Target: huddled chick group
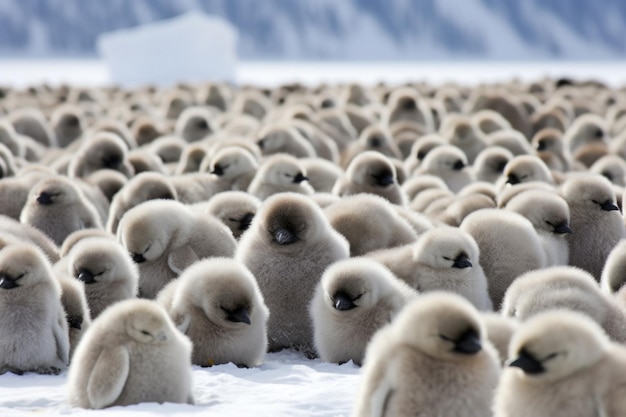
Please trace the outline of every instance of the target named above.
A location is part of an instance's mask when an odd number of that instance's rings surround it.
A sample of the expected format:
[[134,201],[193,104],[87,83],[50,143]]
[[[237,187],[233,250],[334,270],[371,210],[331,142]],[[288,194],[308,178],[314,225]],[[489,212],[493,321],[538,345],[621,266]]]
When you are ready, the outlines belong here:
[[621,201],[626,197],[626,92],[598,82],[544,79],[532,83],[512,82],[479,86],[411,84],[399,85],[285,85],[271,89],[223,84],[179,85],[161,89],[150,86],[138,89],[35,86],[22,90],[0,86],[0,372],[58,374],[68,368],[69,404],[94,409],[147,402],[194,403],[191,367],[233,363],[243,368],[261,365],[266,353],[292,348],[307,357],[340,364],[351,361],[362,367],[362,379],[354,405],[354,416],[622,416],[626,407],[626,233]]

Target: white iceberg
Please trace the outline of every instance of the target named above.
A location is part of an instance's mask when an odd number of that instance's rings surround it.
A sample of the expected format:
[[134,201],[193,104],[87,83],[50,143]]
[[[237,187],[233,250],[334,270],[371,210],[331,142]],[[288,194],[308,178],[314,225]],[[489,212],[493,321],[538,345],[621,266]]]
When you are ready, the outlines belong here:
[[236,46],[238,36],[236,28],[227,21],[219,17],[209,16],[199,12],[191,12],[171,19],[159,21],[134,28],[103,34],[98,39],[99,52],[106,62],[109,69],[111,81],[124,86],[138,86],[148,84],[166,86],[181,82],[222,81],[234,81],[236,76],[237,57]]

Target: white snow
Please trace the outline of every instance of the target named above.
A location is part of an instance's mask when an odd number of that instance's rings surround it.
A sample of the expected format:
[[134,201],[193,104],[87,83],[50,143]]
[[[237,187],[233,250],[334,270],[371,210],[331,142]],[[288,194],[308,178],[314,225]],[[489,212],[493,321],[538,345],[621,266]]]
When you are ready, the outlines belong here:
[[[238,65],[234,79],[240,84],[253,84],[272,87],[284,83],[297,81],[312,85],[322,82],[332,83],[349,82],[357,82],[372,85],[380,81],[394,84],[410,81],[426,81],[436,84],[444,83],[449,81],[472,85],[484,82],[508,81],[515,77],[525,81],[535,80],[545,76],[560,77],[566,76],[578,79],[597,79],[616,87],[626,85],[626,61],[509,61],[458,61],[364,62],[242,62]],[[0,85],[8,85],[20,88],[45,82],[52,84],[67,83],[80,86],[97,86],[110,84],[112,79],[105,64],[98,60],[58,60],[0,60]]]
[[295,417],[349,416],[359,382],[360,369],[351,363],[341,365],[329,364],[316,360],[308,360],[296,352],[283,351],[267,355],[265,363],[258,368],[240,369],[231,364],[207,368],[193,367],[195,405],[146,403],[123,407],[119,406],[97,411],[72,408],[67,404],[66,381],[67,371],[57,376],[26,374],[21,376],[6,374],[0,376],[0,417],[16,417],[37,415],[54,416],[91,416],[110,417],[133,416],[190,416],[208,415],[215,417],[244,417],[248,416]]
[[228,22],[220,18],[208,16],[198,12],[191,12],[174,18],[144,25],[133,29],[122,30],[102,35],[98,38],[98,48],[109,68],[111,81],[126,86],[135,86],[151,83],[163,86],[170,85],[180,81],[194,82],[203,80],[230,81],[235,79],[237,60],[236,50],[237,36],[236,29]]

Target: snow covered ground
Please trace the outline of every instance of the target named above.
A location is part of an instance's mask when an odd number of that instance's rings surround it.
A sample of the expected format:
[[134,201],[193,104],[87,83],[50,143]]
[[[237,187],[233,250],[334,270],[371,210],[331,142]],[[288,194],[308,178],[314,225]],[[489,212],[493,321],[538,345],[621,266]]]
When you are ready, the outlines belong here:
[[58,376],[49,376],[30,374],[19,376],[8,374],[0,375],[0,417],[15,417],[39,415],[54,416],[89,416],[110,417],[133,416],[188,416],[209,415],[213,417],[234,417],[259,416],[278,417],[283,416],[296,417],[349,416],[359,380],[359,368],[351,363],[341,365],[329,364],[316,360],[308,360],[294,352],[285,351],[268,355],[264,364],[258,368],[240,369],[231,364],[204,368],[194,366],[193,380],[196,405],[146,403],[124,407],[115,407],[97,411],[72,408],[67,404],[66,383],[67,371]]
[[[592,78],[604,81],[614,86],[626,85],[626,62],[606,61],[552,61],[498,62],[459,61],[437,62],[349,62],[255,62],[245,61],[238,66],[236,78],[239,83],[243,84],[247,83],[268,86],[297,81],[307,84],[349,82],[372,84],[381,81],[392,83],[399,83],[409,81],[426,81],[437,84],[454,81],[470,85],[485,82],[507,81],[514,77],[524,80],[534,80],[544,76],[583,78]],[[10,85],[21,87],[35,83],[49,82],[55,84],[66,82],[74,85],[89,86],[108,84],[112,81],[104,62],[97,60],[57,60],[0,60],[0,85]]]

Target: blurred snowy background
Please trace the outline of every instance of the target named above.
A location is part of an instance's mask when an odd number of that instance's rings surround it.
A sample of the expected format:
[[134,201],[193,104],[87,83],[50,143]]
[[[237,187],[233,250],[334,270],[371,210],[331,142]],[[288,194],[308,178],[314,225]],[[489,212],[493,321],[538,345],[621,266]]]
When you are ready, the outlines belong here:
[[[615,85],[626,82],[626,1],[617,0],[264,0],[0,0],[0,83],[19,86],[40,82],[71,82],[83,85],[98,85],[113,82],[129,85],[144,82],[171,83],[171,79],[196,80],[189,68],[205,68],[211,64],[214,79],[270,85],[288,82],[401,82],[411,80],[473,82],[496,81],[516,77],[527,80],[545,76],[564,76],[599,79]],[[236,33],[234,50],[217,59],[206,51],[222,41],[216,31],[189,29],[186,35],[170,37],[171,42],[153,41],[144,50],[157,50],[157,58],[137,55],[128,48],[103,54],[102,35],[117,32],[136,33],[146,26],[157,25],[191,12],[221,19]],[[188,32],[195,33],[198,48],[195,53]],[[108,69],[102,59],[103,55],[109,60]]]
[[374,60],[491,59],[495,60],[598,59],[620,60],[626,58],[626,2],[622,0],[293,0],[105,0],[0,0],[0,56],[27,57],[95,57],[97,37],[102,33],[173,17],[191,10],[198,10],[224,18],[240,31],[238,51],[241,60]]

